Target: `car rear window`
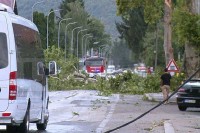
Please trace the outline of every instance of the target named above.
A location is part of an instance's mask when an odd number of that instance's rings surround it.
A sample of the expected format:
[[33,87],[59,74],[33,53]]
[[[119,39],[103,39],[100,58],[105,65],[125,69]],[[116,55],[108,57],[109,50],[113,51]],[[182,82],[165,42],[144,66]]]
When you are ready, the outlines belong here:
[[4,33],[0,33],[0,69],[4,68],[8,66],[8,54],[7,43],[6,34]]
[[200,89],[200,84],[198,85],[184,85],[183,88],[188,89]]

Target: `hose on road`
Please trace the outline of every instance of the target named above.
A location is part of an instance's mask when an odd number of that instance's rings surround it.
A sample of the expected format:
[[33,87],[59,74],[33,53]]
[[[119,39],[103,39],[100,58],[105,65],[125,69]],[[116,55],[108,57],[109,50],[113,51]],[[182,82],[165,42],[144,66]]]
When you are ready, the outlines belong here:
[[195,70],[197,71],[193,73],[195,74],[193,74],[182,84],[170,95],[167,99],[162,101],[162,102],[159,103],[155,106],[139,116],[133,120],[124,124],[113,129],[109,130],[103,133],[110,133],[121,128],[126,126],[132,123],[141,118],[153,110],[157,108],[170,99],[173,95],[177,93],[180,88],[182,87],[196,75],[200,70],[200,68],[197,69],[199,70]]

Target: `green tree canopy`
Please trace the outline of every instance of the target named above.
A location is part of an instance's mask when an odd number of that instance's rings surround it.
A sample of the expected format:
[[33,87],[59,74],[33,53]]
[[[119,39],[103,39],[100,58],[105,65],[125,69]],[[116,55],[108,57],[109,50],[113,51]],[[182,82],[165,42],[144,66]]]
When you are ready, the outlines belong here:
[[59,8],[63,10],[60,11],[61,17],[64,17],[67,13],[72,11],[69,4],[72,3],[76,2],[80,2],[82,8],[84,8],[84,1],[82,0],[64,0],[60,6]]
[[128,19],[130,16],[129,12],[131,9],[135,9],[140,8],[144,9],[144,17],[146,22],[149,23],[155,23],[162,18],[164,13],[163,14],[164,7],[163,0],[116,0],[117,6],[117,14],[120,15],[126,16]]
[[141,8],[136,8],[138,9],[133,9],[128,12],[129,18],[129,19],[122,17],[122,23],[116,23],[117,28],[121,36],[121,38],[125,38],[126,42],[127,40],[128,45],[135,54],[135,59],[139,59],[140,56],[142,52],[142,44],[141,42],[143,37],[144,37],[147,27],[147,25],[144,20],[144,16],[143,9]]

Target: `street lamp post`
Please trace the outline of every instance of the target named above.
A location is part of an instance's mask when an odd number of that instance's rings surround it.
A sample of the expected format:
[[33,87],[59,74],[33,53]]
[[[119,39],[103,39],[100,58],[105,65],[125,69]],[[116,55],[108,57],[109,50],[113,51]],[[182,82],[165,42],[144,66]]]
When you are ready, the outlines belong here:
[[62,21],[66,21],[71,19],[73,18],[66,18],[68,19],[64,19],[60,20],[59,24],[58,33],[58,49],[60,46],[60,26]]
[[80,27],[75,27],[72,31],[71,46],[70,50],[71,48],[71,54],[73,54],[73,34],[74,30],[82,28],[82,26],[78,26]]
[[80,30],[77,34],[77,59],[78,57],[78,49],[79,51],[78,44],[78,37],[80,32],[87,31],[89,29],[82,29],[84,30]]
[[49,12],[47,16],[47,49],[49,45],[49,43],[48,40],[49,42],[48,38],[49,30],[48,32],[48,27],[49,15],[53,12],[59,11],[64,9],[57,9],[59,10],[54,10]]
[[87,45],[86,46],[87,40],[87,39],[92,37],[94,36],[87,36],[85,40],[85,54],[87,55],[86,51],[87,53],[86,49]]
[[32,23],[33,21],[33,10],[36,5],[42,3],[46,1],[44,0],[40,1],[39,1],[35,3],[34,4],[32,7]]
[[65,28],[65,62],[66,60],[66,45],[67,41],[66,43],[67,39],[67,27],[70,25],[76,24],[78,22],[70,22],[72,23],[68,23]]
[[82,48],[81,46],[82,52],[82,57],[84,57],[84,53],[83,42],[84,37],[91,35],[92,34],[85,34],[84,36],[83,34],[82,41]]
[[[87,29],[83,29],[79,31],[78,30],[77,37],[77,59],[79,59],[78,54],[79,47],[78,49],[79,46],[78,45],[78,39],[79,41],[78,37],[79,33],[85,31],[89,30]],[[77,63],[77,69],[79,72],[79,63]]]

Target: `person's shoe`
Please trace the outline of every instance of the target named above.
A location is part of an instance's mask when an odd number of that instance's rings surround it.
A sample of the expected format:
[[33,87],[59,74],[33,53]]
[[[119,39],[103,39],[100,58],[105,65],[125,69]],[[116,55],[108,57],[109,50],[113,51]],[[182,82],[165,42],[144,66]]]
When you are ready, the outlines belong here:
[[165,105],[170,103],[168,102],[167,100],[164,104]]

